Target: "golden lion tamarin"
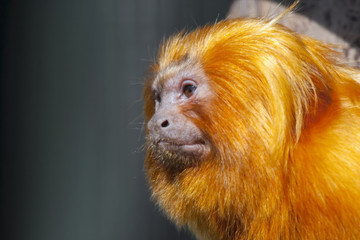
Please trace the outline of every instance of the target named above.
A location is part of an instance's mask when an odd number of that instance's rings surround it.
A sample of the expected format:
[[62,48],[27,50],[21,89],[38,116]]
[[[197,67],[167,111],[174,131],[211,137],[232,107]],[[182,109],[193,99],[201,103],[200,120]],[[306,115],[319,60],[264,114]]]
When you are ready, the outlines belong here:
[[272,21],[257,19],[236,19],[223,21],[190,32],[177,34],[162,44],[157,61],[151,67],[152,74],[146,82],[144,93],[147,142],[146,170],[153,197],[168,216],[179,226],[186,226],[200,239],[212,240],[267,239],[360,239],[360,71],[343,64],[336,53],[330,46],[305,36],[300,35]]

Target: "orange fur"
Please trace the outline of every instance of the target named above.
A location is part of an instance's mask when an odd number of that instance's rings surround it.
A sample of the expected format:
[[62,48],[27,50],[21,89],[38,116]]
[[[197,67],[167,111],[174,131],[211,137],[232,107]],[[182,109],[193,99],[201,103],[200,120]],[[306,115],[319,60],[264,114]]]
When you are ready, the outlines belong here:
[[[157,62],[151,68],[155,76],[163,69],[178,62],[185,56],[199,63],[209,81],[214,97],[198,108],[200,118],[193,120],[212,142],[212,154],[208,158],[199,160],[199,164],[170,176],[166,169],[157,164],[149,149],[146,160],[148,178],[154,198],[169,217],[179,226],[188,226],[199,239],[217,240],[225,239],[360,239],[360,72],[342,64],[337,55],[329,46],[308,37],[297,34],[278,24],[270,23],[264,20],[250,19],[244,20],[237,19],[224,21],[185,34],[181,33],[172,37],[162,45]],[[150,96],[149,79],[145,89],[145,114],[147,123],[154,113],[154,105]]]

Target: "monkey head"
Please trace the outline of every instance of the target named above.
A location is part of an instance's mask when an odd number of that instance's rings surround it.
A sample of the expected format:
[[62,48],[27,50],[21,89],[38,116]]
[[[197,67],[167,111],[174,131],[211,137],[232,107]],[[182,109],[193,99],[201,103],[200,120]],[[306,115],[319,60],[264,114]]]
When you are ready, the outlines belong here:
[[[307,105],[313,95],[314,84],[310,79],[305,90],[302,82],[289,82],[289,78],[308,74],[293,59],[292,53],[294,46],[289,45],[288,41],[297,45],[298,39],[282,27],[262,29],[263,25],[254,20],[234,20],[221,22],[214,26],[209,26],[187,34],[179,33],[164,43],[160,49],[158,59],[151,68],[151,76],[146,83],[144,96],[145,101],[146,128],[148,152],[159,165],[172,170],[183,170],[207,161],[212,161],[229,167],[233,164],[238,165],[239,161],[246,162],[253,158],[265,159],[288,139],[295,138],[303,123],[301,117],[296,119],[286,112],[300,115],[309,110]],[[285,70],[280,61],[286,62],[291,67]],[[276,53],[275,48],[284,49],[282,54]],[[282,97],[294,101],[283,102]],[[284,32],[281,38],[279,32]]]

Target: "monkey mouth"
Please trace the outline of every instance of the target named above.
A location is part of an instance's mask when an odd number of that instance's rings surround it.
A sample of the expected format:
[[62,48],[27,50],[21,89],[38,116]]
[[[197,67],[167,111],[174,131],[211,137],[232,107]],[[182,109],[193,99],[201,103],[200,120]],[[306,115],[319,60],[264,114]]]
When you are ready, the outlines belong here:
[[174,141],[167,139],[159,139],[156,144],[159,148],[164,150],[178,152],[186,154],[196,155],[200,155],[206,152],[207,150],[207,145],[205,141],[201,139],[192,142],[188,142]]

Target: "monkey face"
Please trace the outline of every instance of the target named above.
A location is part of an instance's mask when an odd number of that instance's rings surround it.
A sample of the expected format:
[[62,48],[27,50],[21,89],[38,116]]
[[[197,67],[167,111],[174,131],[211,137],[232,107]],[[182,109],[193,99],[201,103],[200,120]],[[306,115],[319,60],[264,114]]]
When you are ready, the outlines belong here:
[[207,155],[210,149],[209,142],[202,131],[195,123],[201,119],[198,113],[199,106],[204,100],[208,101],[210,97],[208,83],[204,75],[197,66],[193,64],[187,59],[162,69],[156,76],[149,87],[151,92],[152,98],[153,114],[147,123],[147,143],[148,147],[158,160],[169,166],[172,165],[187,167],[194,164],[200,159]]

